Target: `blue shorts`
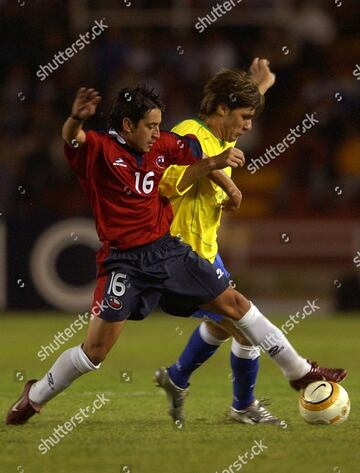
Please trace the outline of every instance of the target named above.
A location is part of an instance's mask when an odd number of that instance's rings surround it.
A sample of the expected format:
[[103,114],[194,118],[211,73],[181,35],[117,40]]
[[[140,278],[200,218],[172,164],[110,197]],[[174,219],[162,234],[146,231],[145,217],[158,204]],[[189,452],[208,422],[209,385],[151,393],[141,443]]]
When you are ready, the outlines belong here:
[[[203,309],[199,309],[191,315],[193,316],[191,317],[202,318],[207,318],[212,320],[216,322],[221,322],[219,321],[223,320],[223,316],[219,314],[213,313],[209,311]],[[213,265],[215,268],[218,275],[224,274],[228,280],[229,278],[230,280],[230,274],[224,266],[224,264],[219,254],[217,254],[215,259],[213,263]]]
[[112,248],[103,260],[99,270],[97,287],[95,293],[95,298],[101,308],[97,316],[107,321],[136,320],[142,320],[159,306],[166,312],[170,314],[184,317],[189,317],[202,305],[210,302],[227,289],[229,282],[226,273],[220,273],[212,264],[195,253],[189,245],[183,243],[178,239],[167,234],[161,238],[149,244],[124,251]]

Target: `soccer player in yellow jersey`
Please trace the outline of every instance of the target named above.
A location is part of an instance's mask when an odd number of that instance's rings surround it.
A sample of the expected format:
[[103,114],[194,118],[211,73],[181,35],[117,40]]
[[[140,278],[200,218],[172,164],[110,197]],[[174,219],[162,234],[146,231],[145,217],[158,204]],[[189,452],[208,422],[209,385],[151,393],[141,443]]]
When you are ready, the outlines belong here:
[[[258,343],[250,332],[256,325],[256,317],[236,326],[223,315],[215,314],[209,305],[191,315],[205,319],[194,332],[177,362],[168,368],[159,368],[155,373],[155,380],[166,392],[170,406],[169,413],[174,420],[184,421],[183,406],[189,379],[194,370],[206,361],[229,336],[233,337],[231,349],[231,360],[233,391],[233,401],[229,415],[235,421],[247,424],[264,423],[280,424],[279,420],[268,411],[253,395],[258,369],[259,345],[265,350],[280,367],[294,389],[300,390],[306,381],[329,378],[339,383],[346,375],[346,370],[322,368],[315,363],[300,357],[290,345],[282,341],[283,334],[280,330],[274,337],[268,327],[263,329],[264,340]],[[211,157],[223,152],[230,152],[241,135],[251,130],[252,120],[262,107],[266,90],[273,85],[275,77],[270,70],[268,61],[256,58],[251,65],[250,73],[228,70],[220,71],[206,85],[198,119],[184,120],[172,130],[180,135],[195,135],[200,142],[205,155]],[[160,182],[159,191],[171,201],[175,215],[171,228],[172,235],[178,235],[201,256],[213,262],[220,278],[228,274],[217,252],[216,232],[220,222],[222,208],[238,208],[242,195],[230,178],[230,169],[226,168],[227,176],[220,172],[216,179],[221,188],[207,179],[200,179],[185,192],[181,177],[183,170],[181,166],[168,168]],[[177,300],[174,315],[184,315],[181,300]],[[159,305],[166,310],[166,304]],[[226,194],[231,197],[225,199]],[[248,340],[252,340],[254,347]]]
[[[206,306],[191,315],[205,319],[194,332],[177,362],[168,368],[159,368],[155,373],[155,382],[166,391],[170,406],[169,413],[175,421],[183,421],[183,406],[189,379],[194,370],[206,361],[229,336],[233,337],[231,349],[231,361],[233,388],[233,401],[229,414],[234,421],[248,424],[263,423],[280,424],[279,420],[268,411],[254,396],[253,392],[258,370],[259,344],[279,366],[292,387],[299,390],[307,383],[320,379],[329,379],[339,383],[346,375],[346,370],[322,368],[315,363],[299,356],[280,330],[270,324],[265,327],[264,317],[251,301],[247,319],[240,324],[232,323],[224,314],[221,306]],[[206,85],[198,119],[184,120],[172,130],[180,135],[195,135],[201,144],[204,154],[211,158],[223,152],[230,153],[235,152],[233,147],[240,136],[251,130],[253,117],[262,109],[266,90],[273,85],[275,77],[270,70],[268,61],[256,58],[250,68],[250,73],[228,70],[219,71]],[[228,274],[217,252],[216,232],[220,222],[222,208],[238,208],[242,195],[230,178],[230,169],[226,168],[225,172],[216,173],[216,182],[220,187],[204,177],[188,186],[183,181],[184,167],[171,165],[164,173],[158,191],[172,202],[174,217],[171,228],[172,235],[178,235],[200,255],[213,263],[216,268],[219,279]],[[160,300],[159,305],[167,312],[177,315],[185,315],[186,301],[176,300],[176,309],[166,297]],[[259,332],[265,337],[259,342]],[[205,284],[200,279],[198,284]]]
[[[206,156],[215,156],[236,145],[236,140],[243,134],[251,130],[253,118],[262,106],[260,101],[260,106],[254,90],[258,86],[262,96],[273,84],[276,78],[269,68],[268,61],[256,58],[250,68],[251,73],[228,70],[221,71],[212,78],[205,87],[199,117],[185,120],[176,125],[172,131],[180,135],[196,135]],[[183,166],[171,166],[164,175],[159,190],[171,200],[174,216],[170,233],[177,235],[202,257],[207,259],[215,265],[219,274],[223,273],[228,274],[218,253],[217,234],[223,207],[236,209],[241,203],[241,194],[231,179],[231,168],[226,168],[228,190],[226,195],[224,190],[206,177],[202,178],[185,194],[180,196],[174,190],[178,179],[183,171]],[[211,313],[205,310],[199,310],[193,316],[205,318],[193,334],[178,361],[167,369],[161,368],[156,371],[155,380],[167,393],[170,403],[169,412],[173,419],[183,421],[183,405],[190,377],[194,370],[207,360],[230,335],[234,335],[233,331],[219,326],[227,323],[221,315]],[[232,340],[231,351],[231,360],[233,391],[233,401],[230,411],[231,418],[242,423],[278,423],[278,419],[269,412],[254,396],[254,389],[259,366],[258,360],[260,351],[250,343],[238,332]],[[226,197],[232,187],[233,193],[232,199]]]

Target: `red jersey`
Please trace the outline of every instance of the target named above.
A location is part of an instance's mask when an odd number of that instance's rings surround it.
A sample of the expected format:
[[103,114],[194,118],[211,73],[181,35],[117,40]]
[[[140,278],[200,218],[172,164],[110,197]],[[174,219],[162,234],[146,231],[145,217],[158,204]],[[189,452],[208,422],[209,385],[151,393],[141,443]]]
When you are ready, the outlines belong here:
[[80,183],[88,198],[95,220],[98,236],[102,242],[123,250],[146,244],[158,239],[168,232],[173,217],[171,205],[167,199],[160,196],[158,190],[158,184],[167,167],[173,164],[186,165],[192,164],[202,157],[201,146],[195,137],[182,137],[170,132],[161,132],[160,137],[154,144],[149,152],[141,154],[126,145],[125,141],[113,129],[109,133],[90,131],[86,132],[86,143],[78,148],[72,148],[65,143],[65,156],[78,176]]

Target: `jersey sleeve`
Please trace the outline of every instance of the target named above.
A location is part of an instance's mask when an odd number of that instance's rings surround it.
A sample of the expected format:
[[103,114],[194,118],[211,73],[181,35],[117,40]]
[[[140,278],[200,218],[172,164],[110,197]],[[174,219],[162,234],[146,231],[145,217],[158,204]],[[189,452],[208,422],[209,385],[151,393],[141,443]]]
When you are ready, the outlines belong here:
[[87,175],[90,168],[91,164],[96,158],[99,154],[102,147],[102,141],[103,139],[101,134],[94,131],[86,131],[86,141],[83,145],[76,148],[69,146],[65,141],[64,148],[64,154],[70,165],[77,175],[85,178]]
[[185,194],[192,186],[191,184],[186,190],[179,191],[178,186],[188,166],[184,165],[170,165],[165,171],[160,181],[159,186],[159,192],[162,197],[166,197],[170,200],[172,198],[181,196]]
[[200,143],[197,138],[193,135],[189,135],[181,136],[175,133],[169,132],[168,136],[171,153],[171,160],[170,164],[179,165],[189,165],[193,164],[201,159],[203,154],[202,149]]

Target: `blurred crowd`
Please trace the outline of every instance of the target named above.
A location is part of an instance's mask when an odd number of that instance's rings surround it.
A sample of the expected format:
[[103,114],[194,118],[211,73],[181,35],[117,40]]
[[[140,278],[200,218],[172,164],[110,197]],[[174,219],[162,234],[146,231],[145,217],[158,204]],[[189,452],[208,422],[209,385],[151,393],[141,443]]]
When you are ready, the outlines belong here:
[[[256,0],[237,7],[251,21],[229,26],[222,25],[221,18],[201,35],[192,28],[120,28],[111,26],[83,50],[67,61],[42,82],[35,74],[39,67],[50,62],[55,54],[68,48],[80,33],[73,30],[70,13],[70,1],[35,1],[21,7],[18,2],[0,0],[0,160],[0,214],[7,216],[22,216],[59,218],[88,214],[88,207],[74,176],[64,160],[61,133],[62,123],[69,113],[73,97],[80,86],[90,86],[98,89],[103,98],[97,114],[87,126],[106,130],[107,115],[115,92],[124,86],[144,81],[153,86],[162,96],[167,108],[163,123],[163,129],[169,129],[178,121],[197,114],[203,85],[220,68],[248,68],[253,56],[267,57],[277,77],[276,85],[269,91],[264,112],[256,121],[252,132],[237,143],[249,159],[261,156],[266,148],[279,142],[308,114],[316,112],[319,122],[282,155],[252,175],[245,169],[235,173],[235,179],[243,191],[244,203],[238,217],[327,217],[352,218],[359,216],[360,192],[360,83],[352,73],[360,59],[360,39],[358,34],[359,2],[350,0],[339,8],[329,2],[285,1],[287,20],[271,24],[256,21],[258,9],[280,3],[273,0]],[[170,8],[179,3],[173,0],[133,1],[137,8],[144,8],[142,15],[152,8]],[[202,7],[204,17],[215,2],[202,1],[183,1],[190,9]],[[94,11],[101,4],[116,7],[120,2],[90,0],[87,5]]]

